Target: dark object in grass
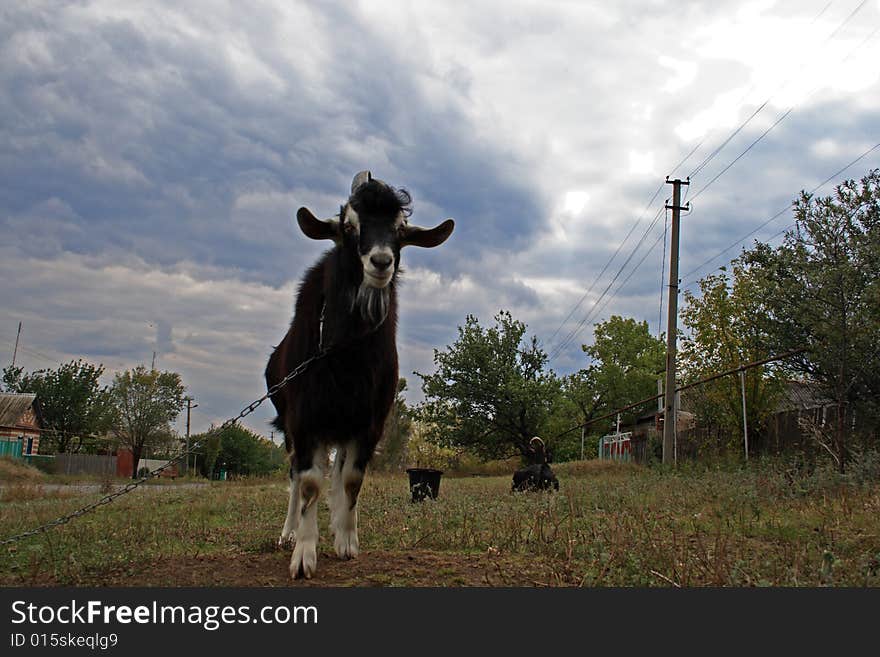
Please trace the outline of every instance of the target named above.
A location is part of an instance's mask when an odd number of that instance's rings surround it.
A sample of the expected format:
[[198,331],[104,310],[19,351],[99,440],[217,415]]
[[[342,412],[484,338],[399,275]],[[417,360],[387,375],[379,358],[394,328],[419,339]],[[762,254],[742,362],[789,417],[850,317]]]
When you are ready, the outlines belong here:
[[418,502],[427,498],[436,499],[439,492],[440,478],[443,471],[427,468],[410,468],[406,470],[409,476],[410,489],[412,494],[412,502]]
[[558,491],[559,489],[559,482],[548,463],[530,465],[514,472],[513,477],[512,491],[521,491],[548,490],[552,487]]

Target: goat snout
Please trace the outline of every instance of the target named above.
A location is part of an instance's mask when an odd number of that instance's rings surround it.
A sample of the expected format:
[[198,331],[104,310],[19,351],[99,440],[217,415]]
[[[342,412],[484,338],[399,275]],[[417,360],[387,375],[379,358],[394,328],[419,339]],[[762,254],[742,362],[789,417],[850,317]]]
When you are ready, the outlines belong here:
[[389,267],[393,263],[393,259],[392,255],[385,253],[378,253],[370,256],[370,262],[376,270],[383,271]]

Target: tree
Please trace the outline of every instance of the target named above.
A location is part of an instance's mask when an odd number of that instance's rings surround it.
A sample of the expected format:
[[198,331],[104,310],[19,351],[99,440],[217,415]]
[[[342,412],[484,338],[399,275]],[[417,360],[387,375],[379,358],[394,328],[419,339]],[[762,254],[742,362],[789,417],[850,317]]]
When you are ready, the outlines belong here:
[[213,431],[213,426],[212,430],[202,434],[198,434],[191,436],[192,444],[196,444],[200,445],[201,453],[197,453],[198,469],[202,476],[210,479],[214,470],[222,448],[221,434]]
[[233,476],[258,476],[267,475],[282,468],[286,462],[284,450],[270,441],[240,425],[235,424],[223,430],[220,434],[219,450],[212,461],[212,469],[215,462],[219,460],[225,467],[228,473]]
[[638,322],[634,319],[614,315],[606,321],[596,325],[593,345],[583,345],[582,350],[592,359],[592,363],[582,372],[579,389],[589,393],[582,402],[585,418],[602,415],[649,397],[657,392],[657,380],[665,368],[665,345],[662,339],[651,336],[647,321]]
[[137,478],[138,464],[145,448],[159,441],[170,432],[170,424],[177,418],[185,403],[185,389],[178,373],[149,370],[142,365],[136,368],[116,375],[111,390],[115,406],[114,431],[120,442],[131,449],[133,456],[133,478]]
[[401,377],[398,382],[397,395],[393,406],[386,421],[383,433],[383,437],[373,458],[373,463],[377,469],[394,470],[399,470],[405,465],[407,454],[407,447],[412,431],[412,417],[403,395],[407,388],[407,380]]
[[786,232],[783,243],[775,249],[761,243],[743,254],[741,261],[761,273],[766,305],[768,343],[775,352],[805,346],[806,352],[792,358],[789,365],[807,379],[819,384],[836,409],[833,430],[827,442],[818,437],[844,473],[848,456],[847,428],[852,426],[854,415],[863,419],[869,415],[862,411],[880,395],[880,171],[873,170],[859,182],[851,180],[837,186],[834,195],[816,198],[804,191],[794,202],[795,228]]
[[99,380],[104,371],[103,365],[96,366],[81,360],[74,360],[55,369],[42,369],[27,375],[21,367],[8,367],[3,370],[3,381],[5,389],[10,392],[36,394],[46,435],[50,438],[57,452],[78,452],[83,446],[83,441],[107,431],[112,420],[112,406],[110,393],[107,387],[100,385]]
[[442,446],[466,448],[485,458],[507,457],[517,452],[526,458],[529,453],[528,441],[535,435],[540,435],[559,390],[559,382],[553,373],[544,371],[548,355],[539,348],[536,337],[524,343],[526,325],[514,319],[510,313],[502,310],[495,317],[495,326],[483,329],[475,316],[468,315],[464,326],[458,328],[459,339],[444,351],[434,350],[435,374],[416,374],[421,377],[425,400],[418,408],[419,417],[425,424],[428,438]]
[[[685,380],[693,381],[769,357],[766,321],[766,293],[762,273],[755,268],[739,261],[734,261],[732,282],[724,267],[720,274],[709,275],[699,281],[700,297],[686,290],[684,307],[681,312],[682,320],[689,332],[681,337],[681,367]],[[737,376],[728,376],[697,387],[688,393],[694,410],[704,426],[717,428],[721,434],[738,443],[743,431],[741,379]],[[780,368],[766,365],[750,368],[744,372],[746,396],[746,419],[750,435],[750,448],[759,449],[761,435],[776,405],[783,386]]]
[[[555,460],[560,461],[580,459],[582,454],[581,447],[582,431],[579,427],[576,431],[571,428],[586,424],[606,410],[602,403],[602,396],[594,382],[594,370],[582,369],[561,378],[559,395],[548,423],[547,436],[560,436],[554,439],[553,455]],[[596,455],[596,440],[591,440],[586,443],[583,453],[584,458],[590,458]],[[601,430],[595,425],[586,427],[585,435]]]

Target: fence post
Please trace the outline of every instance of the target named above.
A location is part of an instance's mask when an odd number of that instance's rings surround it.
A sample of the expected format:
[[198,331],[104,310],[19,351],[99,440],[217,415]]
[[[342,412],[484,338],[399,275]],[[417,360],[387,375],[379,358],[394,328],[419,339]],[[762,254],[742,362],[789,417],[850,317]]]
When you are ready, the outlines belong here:
[[680,409],[680,391],[676,391],[674,398],[674,410],[673,417],[674,421],[673,428],[673,463],[677,466],[677,428]]
[[744,441],[745,459],[747,462],[749,458],[748,439],[747,416],[745,381],[745,370],[741,368],[740,370],[741,390],[742,398],[743,420]]

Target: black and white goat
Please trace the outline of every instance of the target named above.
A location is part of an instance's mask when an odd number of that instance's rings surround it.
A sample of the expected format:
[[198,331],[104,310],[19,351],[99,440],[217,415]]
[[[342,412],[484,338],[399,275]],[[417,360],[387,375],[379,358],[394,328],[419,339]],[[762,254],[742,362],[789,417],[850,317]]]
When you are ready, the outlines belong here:
[[396,284],[402,246],[437,247],[453,232],[454,223],[450,218],[431,230],[409,225],[411,196],[403,189],[395,189],[364,171],[354,177],[350,196],[335,217],[320,221],[304,206],[297,211],[298,226],[307,237],[336,243],[304,275],[296,300],[294,317],[287,334],[271,355],[265,373],[270,389],[301,363],[323,350],[329,351],[271,397],[278,414],[273,424],[284,433],[290,461],[290,494],[287,515],[278,543],[296,539],[289,570],[293,577],[312,577],[316,571],[318,534],[317,509],[329,450],[335,448],[329,502],[335,551],[344,560],[358,555],[357,501],[366,468],[381,437],[384,425],[394,401],[398,382],[398,357],[396,345],[397,305]]
[[548,490],[552,487],[559,491],[559,481],[548,464],[544,463],[542,464],[532,464],[514,472],[513,476],[512,491],[525,491]]
[[530,440],[529,449],[533,462],[529,465],[514,472],[513,476],[512,491],[548,490],[552,487],[559,491],[559,482],[549,465],[550,454],[542,439],[536,436]]

